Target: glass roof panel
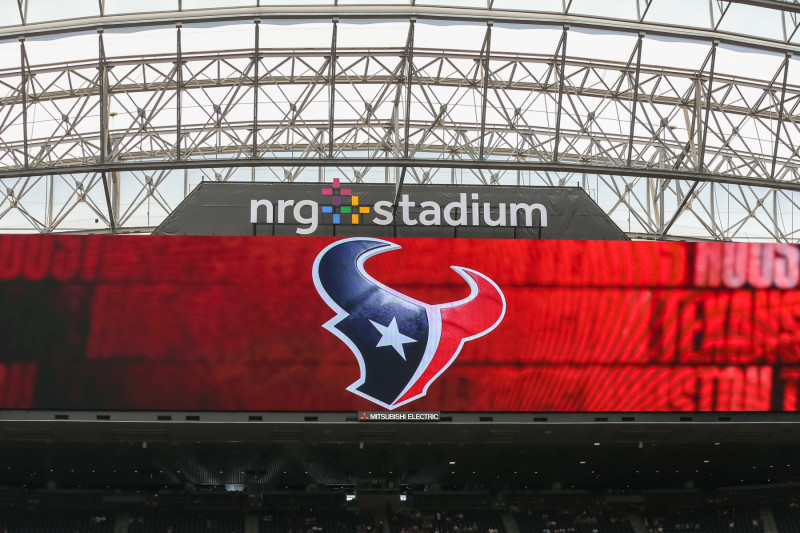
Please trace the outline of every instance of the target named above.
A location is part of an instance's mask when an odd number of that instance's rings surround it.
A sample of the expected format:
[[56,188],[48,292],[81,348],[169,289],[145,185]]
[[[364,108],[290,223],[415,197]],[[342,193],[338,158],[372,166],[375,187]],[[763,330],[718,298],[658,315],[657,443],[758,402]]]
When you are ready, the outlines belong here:
[[[338,0],[338,5],[375,5],[365,0]],[[392,0],[388,1],[384,0],[381,4],[399,5],[409,5],[409,0]]]
[[99,40],[96,32],[84,32],[77,34],[29,38],[24,41],[28,60],[31,66],[64,63],[75,63],[92,60],[96,62],[99,54]]
[[636,19],[636,0],[606,0],[599,2],[596,0],[573,0],[569,12],[571,14],[576,14],[608,17],[622,19]]
[[567,53],[569,57],[588,58],[599,58],[619,62],[627,62],[635,46],[637,39],[635,35],[628,33],[617,33],[571,28],[568,33],[567,42]]
[[651,5],[644,19],[644,22],[668,24],[678,25],[690,27],[706,28],[710,27],[710,16],[708,4],[694,0],[653,0]]
[[483,24],[463,24],[441,23],[426,21],[417,21],[415,31],[415,47],[433,50],[451,50],[480,51],[483,45],[487,26]]
[[271,21],[261,20],[260,45],[262,50],[273,50],[330,49],[332,41],[332,21],[313,21],[299,22],[293,21],[285,22],[270,20]]
[[725,15],[719,25],[719,30],[748,35],[753,35],[773,39],[783,39],[783,34],[781,12],[777,10],[759,8],[759,7],[742,4],[731,3]]
[[738,47],[733,47],[720,44],[717,49],[715,64],[715,73],[736,77],[768,81],[772,80],[782,63],[784,58],[783,54],[775,54]]
[[483,8],[487,8],[488,4],[487,0],[424,0],[422,1],[417,1],[415,5],[430,5],[452,7]]
[[133,2],[129,0],[104,0],[106,3],[104,12],[108,15],[134,13],[161,12],[162,11],[177,11],[178,7],[178,0],[137,0]]
[[260,5],[263,6],[277,6],[300,5],[334,5],[334,0],[299,0],[295,1],[281,0],[261,0]]
[[555,12],[563,12],[563,0],[537,0],[534,5],[528,0],[495,0],[493,3],[493,9],[503,9],[510,10],[531,11],[534,6],[536,11]]
[[232,7],[253,6],[257,6],[257,0],[229,0],[222,2],[219,0],[182,0],[182,9],[185,10],[206,9],[224,7]]
[[218,52],[222,50],[253,50],[255,41],[255,23],[247,22],[226,24],[222,25],[200,24],[187,24],[183,26],[181,34],[181,42],[182,52],[188,53],[197,52]]
[[402,48],[406,46],[409,30],[409,24],[407,20],[392,22],[377,22],[365,24],[340,22],[338,26],[337,47],[344,48],[367,48],[371,49],[386,48]]
[[27,23],[33,23],[58,20],[73,19],[100,16],[99,3],[95,0],[71,0],[62,2],[38,0],[29,0],[27,3]]
[[646,65],[661,66],[665,68],[686,69],[698,69],[703,63],[711,46],[709,42],[683,40],[661,37],[648,36],[643,39],[642,56],[642,63]]
[[13,69],[19,70],[21,63],[20,45],[19,41],[16,40],[12,41],[0,41],[0,70]]
[[108,58],[121,57],[139,57],[160,54],[175,54],[177,46],[176,31],[174,27],[163,27],[159,28],[144,28],[136,30],[105,30],[104,37],[105,54]]
[[21,24],[21,20],[18,5],[16,0],[0,0],[0,26],[12,26]]
[[493,27],[492,34],[492,52],[514,54],[518,53],[551,55],[555,53],[562,34],[562,28],[553,26],[538,26],[504,25],[498,24]]
[[789,69],[787,77],[787,84],[790,86],[800,87],[800,58],[793,56],[789,62]]

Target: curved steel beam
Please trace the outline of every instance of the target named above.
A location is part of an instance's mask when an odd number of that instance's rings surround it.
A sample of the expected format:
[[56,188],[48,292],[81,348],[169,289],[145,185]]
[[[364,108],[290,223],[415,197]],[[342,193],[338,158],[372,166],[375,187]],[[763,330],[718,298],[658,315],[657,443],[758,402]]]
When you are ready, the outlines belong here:
[[418,169],[467,169],[479,171],[526,171],[638,177],[760,187],[777,190],[800,191],[800,181],[769,181],[743,177],[667,169],[649,168],[631,168],[591,164],[569,163],[562,157],[558,163],[553,162],[474,160],[463,159],[459,160],[447,159],[442,160],[405,158],[381,159],[354,157],[320,157],[303,159],[282,157],[265,158],[192,159],[179,161],[145,161],[103,164],[97,163],[76,165],[63,168],[29,169],[10,170],[3,173],[5,178],[20,178],[67,174],[90,174],[108,172],[135,172],[192,169],[271,168],[317,168],[321,167],[340,168],[389,168],[402,167]]
[[[343,6],[281,6],[239,7],[97,16],[66,20],[36,23],[0,28],[0,40],[88,31],[99,29],[169,26],[180,23],[230,22],[252,20],[330,20],[337,17],[340,21],[354,20],[409,19],[461,22],[524,25],[550,25],[594,29],[707,41],[716,41],[735,46],[780,52],[791,51],[800,52],[800,45],[792,42],[724,31],[714,27],[702,28],[578,14],[460,7],[375,5]],[[790,4],[761,2],[757,6],[766,9],[794,12]]]

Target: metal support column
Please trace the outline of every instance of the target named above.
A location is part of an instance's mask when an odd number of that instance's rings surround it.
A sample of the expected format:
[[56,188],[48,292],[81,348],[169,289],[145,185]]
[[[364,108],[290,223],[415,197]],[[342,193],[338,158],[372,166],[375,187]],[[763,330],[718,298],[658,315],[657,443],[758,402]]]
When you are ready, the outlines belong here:
[[177,137],[175,147],[175,160],[181,160],[182,142],[182,130],[181,117],[182,99],[181,94],[183,82],[182,73],[182,65],[183,67],[182,56],[181,33],[182,23],[176,24],[177,53],[176,74],[176,131]]
[[779,111],[774,147],[771,164],[770,178],[774,180],[776,177],[776,170],[777,156],[779,147],[781,131],[783,125],[786,87],[791,54],[792,53],[787,53],[783,63],[783,75],[780,98]]
[[631,119],[628,142],[627,165],[629,167],[631,166],[632,160],[633,143],[636,119],[636,115],[639,92],[639,84],[641,61],[641,57],[643,38],[644,34],[640,33],[638,39],[636,46],[636,64],[634,78],[634,89],[631,114]]
[[699,149],[699,169],[701,172],[707,170],[705,162],[705,155],[708,127],[708,122],[710,114],[714,78],[715,66],[716,52],[718,41],[714,41],[712,44],[711,55],[710,62],[711,60],[710,69],[709,80],[706,93],[702,139]]
[[564,87],[564,78],[566,58],[567,37],[569,28],[568,26],[564,26],[559,46],[561,54],[559,69],[559,86],[557,98],[557,111],[555,129],[555,135],[552,162],[558,163],[559,149],[562,107]]
[[259,53],[260,45],[260,19],[254,20],[255,28],[254,60],[253,73],[253,99],[254,103],[253,112],[253,123],[252,140],[251,157],[257,158],[258,136],[258,117],[259,85],[259,69],[260,57]]
[[479,159],[484,161],[485,141],[486,119],[488,92],[488,85],[490,73],[490,68],[491,38],[492,22],[488,22],[487,25],[484,43],[483,67],[482,107],[481,112],[480,135]]
[[[404,142],[403,159],[407,161],[409,159],[410,147],[410,123],[411,95],[413,76],[413,59],[414,39],[415,25],[416,19],[411,19],[410,23],[405,52],[405,65],[404,70],[406,78],[406,101],[404,121]],[[403,164],[399,177],[396,181],[396,188],[393,206],[393,218],[396,218],[397,209],[405,177],[408,168]]]
[[19,40],[20,44],[20,48],[21,60],[20,64],[22,107],[23,129],[23,159],[24,167],[29,168],[28,118],[27,108],[28,106],[28,80],[27,57],[25,46],[25,40],[22,36]]
[[331,57],[329,67],[329,88],[330,92],[329,97],[329,139],[328,156],[332,158],[334,151],[334,129],[335,107],[335,85],[337,58],[337,43],[338,19],[333,19],[333,28],[331,44]]
[[[109,106],[108,69],[104,46],[103,29],[98,29],[98,42],[99,54],[98,75],[100,98],[100,161],[104,166],[108,161],[109,139]],[[103,171],[101,175],[108,213],[110,230],[112,234],[116,232],[116,227],[108,183],[107,172]]]

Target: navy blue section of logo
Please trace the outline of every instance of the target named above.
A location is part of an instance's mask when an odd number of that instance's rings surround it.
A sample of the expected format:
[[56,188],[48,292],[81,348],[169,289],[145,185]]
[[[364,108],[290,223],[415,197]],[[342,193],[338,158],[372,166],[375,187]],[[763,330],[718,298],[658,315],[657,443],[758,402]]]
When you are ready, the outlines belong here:
[[429,327],[426,308],[408,299],[404,299],[368,277],[359,265],[359,259],[370,252],[393,246],[385,241],[353,239],[339,242],[320,257],[318,268],[318,279],[329,298],[349,315],[333,326],[350,340],[362,357],[364,369],[364,382],[356,388],[360,393],[390,405],[398,398],[410,382],[421,363],[428,343]]

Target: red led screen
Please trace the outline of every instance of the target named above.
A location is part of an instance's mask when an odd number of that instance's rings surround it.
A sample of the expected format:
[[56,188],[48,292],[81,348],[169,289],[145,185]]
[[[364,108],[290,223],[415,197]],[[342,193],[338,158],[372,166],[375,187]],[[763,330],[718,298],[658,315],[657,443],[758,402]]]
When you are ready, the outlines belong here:
[[770,244],[672,243],[445,239],[338,239],[305,237],[208,237],[16,236],[0,235],[0,409],[350,411],[384,409],[447,411],[796,411],[800,376],[800,250],[795,246]]

